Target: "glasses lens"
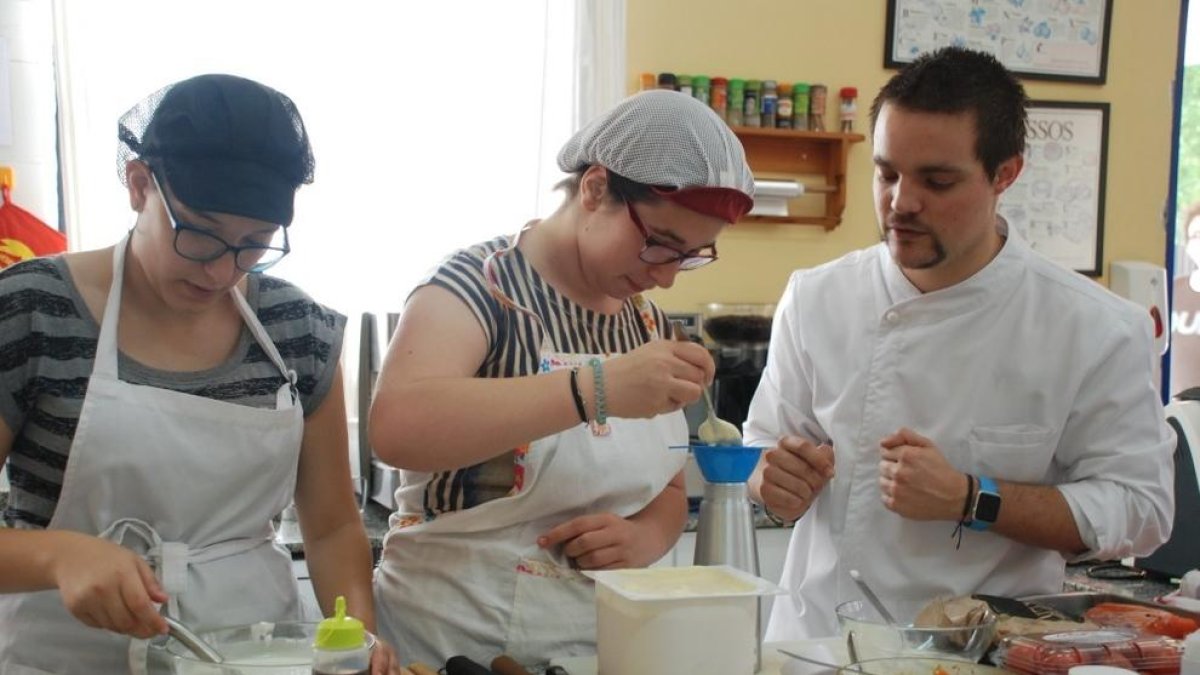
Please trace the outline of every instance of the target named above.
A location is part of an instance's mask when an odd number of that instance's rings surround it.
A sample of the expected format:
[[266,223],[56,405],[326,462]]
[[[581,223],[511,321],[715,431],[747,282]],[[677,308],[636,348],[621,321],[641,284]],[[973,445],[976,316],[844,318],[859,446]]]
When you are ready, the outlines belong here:
[[276,248],[251,248],[239,251],[236,260],[237,267],[243,271],[250,272],[260,272],[265,270],[281,260],[287,252]]
[[182,226],[176,230],[175,245],[176,250],[181,256],[194,261],[209,261],[221,256],[227,249],[225,242],[215,236],[196,230]]
[[716,260],[716,257],[703,257],[693,256],[685,258],[681,261],[679,266],[682,271],[693,270],[706,265]]

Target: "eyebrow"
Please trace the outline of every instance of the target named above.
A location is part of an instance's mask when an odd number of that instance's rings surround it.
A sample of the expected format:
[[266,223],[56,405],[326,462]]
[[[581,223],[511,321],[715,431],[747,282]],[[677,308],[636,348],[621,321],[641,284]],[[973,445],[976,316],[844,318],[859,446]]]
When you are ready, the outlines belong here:
[[[960,175],[967,173],[967,170],[955,165],[947,164],[934,164],[917,167],[917,173],[926,175],[931,174],[946,173]],[[873,156],[874,164],[878,167],[885,169],[895,170],[895,167],[887,160],[879,156]]]

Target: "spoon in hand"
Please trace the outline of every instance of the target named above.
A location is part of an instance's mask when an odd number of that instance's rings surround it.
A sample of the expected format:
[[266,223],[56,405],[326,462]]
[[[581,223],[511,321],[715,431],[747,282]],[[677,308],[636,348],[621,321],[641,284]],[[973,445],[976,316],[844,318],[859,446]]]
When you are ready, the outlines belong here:
[[[707,445],[741,446],[743,442],[740,430],[733,424],[716,416],[715,409],[707,385],[702,389],[707,408],[707,418],[697,427],[697,437]],[[673,322],[672,327],[673,336],[676,341],[690,342],[679,322]]]

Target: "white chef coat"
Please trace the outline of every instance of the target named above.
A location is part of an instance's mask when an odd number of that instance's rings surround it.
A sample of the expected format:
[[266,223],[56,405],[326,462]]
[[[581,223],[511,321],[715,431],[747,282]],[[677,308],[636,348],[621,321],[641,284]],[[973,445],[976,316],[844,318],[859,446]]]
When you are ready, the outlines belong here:
[[967,531],[957,551],[950,521],[910,521],[888,510],[881,502],[878,484],[881,439],[905,426],[933,440],[955,469],[1000,480],[1059,486],[1089,549],[1085,557],[1113,558],[1148,554],[1169,536],[1173,511],[1171,454],[1175,443],[1152,379],[1154,352],[1146,311],[1036,254],[1014,233],[987,267],[954,287],[923,294],[906,279],[883,243],[816,268],[794,273],[778,308],[766,368],[744,426],[747,444],[773,445],[786,434],[834,444],[836,476],[794,528],[781,582],[790,593],[775,600],[766,641],[822,637],[837,634],[834,606],[841,601],[861,598],[846,571],[857,567],[884,600],[925,601],[937,596],[980,592],[1004,595],[1061,592],[1066,562],[1060,553],[1018,543],[992,532]]

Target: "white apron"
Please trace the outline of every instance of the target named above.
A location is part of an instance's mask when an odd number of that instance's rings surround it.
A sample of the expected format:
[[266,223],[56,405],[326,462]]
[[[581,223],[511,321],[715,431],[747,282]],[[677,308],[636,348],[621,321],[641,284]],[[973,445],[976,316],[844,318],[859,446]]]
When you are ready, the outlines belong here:
[[[624,518],[636,514],[659,495],[683,466],[687,456],[668,447],[687,444],[688,432],[682,411],[645,420],[609,418],[611,434],[598,436],[585,424],[533,442],[518,452],[518,483],[509,495],[462,511],[443,513],[432,520],[406,526],[395,515],[375,578],[376,613],[380,633],[407,659],[440,665],[452,655],[464,655],[486,664],[502,652],[527,665],[545,664],[552,656],[595,654],[594,584],[572,567],[560,549],[541,550],[535,540],[554,527],[578,516],[611,512]],[[551,353],[546,338],[541,349],[541,372],[585,365],[592,355]],[[641,319],[652,329],[653,318],[644,306]]]
[[[303,410],[294,397],[295,372],[288,371],[269,337],[239,291],[230,292],[254,338],[289,381],[278,390],[275,409],[254,408],[164,389],[125,383],[118,378],[118,325],[127,237],[115,247],[113,279],[100,329],[94,366],[72,444],[60,498],[48,528],[79,531],[119,542],[148,557],[169,596],[168,613],[197,628],[299,618],[298,593],[288,553],[275,545],[271,518],[286,507],[293,495],[303,428]],[[0,674],[137,672],[144,666],[146,642],[83,625],[67,611],[57,590],[0,596]]]

